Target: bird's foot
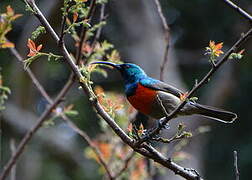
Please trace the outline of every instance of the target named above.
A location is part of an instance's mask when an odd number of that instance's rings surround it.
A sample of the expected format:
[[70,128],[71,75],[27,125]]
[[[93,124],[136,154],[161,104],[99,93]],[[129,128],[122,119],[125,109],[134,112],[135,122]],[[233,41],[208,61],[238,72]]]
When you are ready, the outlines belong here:
[[167,129],[171,128],[170,127],[168,123],[167,122],[164,126],[163,123],[164,122],[166,118],[165,117],[158,120],[158,122],[157,127],[162,129],[162,128]]

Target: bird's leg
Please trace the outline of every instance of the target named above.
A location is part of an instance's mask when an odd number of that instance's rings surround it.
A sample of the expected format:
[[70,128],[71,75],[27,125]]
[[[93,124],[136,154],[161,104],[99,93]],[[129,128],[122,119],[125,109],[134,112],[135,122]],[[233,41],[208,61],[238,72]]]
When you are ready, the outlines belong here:
[[170,128],[169,124],[167,122],[164,126],[163,123],[166,118],[167,117],[164,117],[160,119],[157,121],[157,128],[161,128],[168,129]]
[[137,129],[136,124],[133,124],[133,130],[134,138],[138,140],[140,139],[139,135],[138,134],[138,127]]
[[[144,135],[149,137],[150,139],[149,135],[154,131],[155,131],[155,130],[160,128],[160,129],[164,128],[165,129],[169,129],[170,128],[168,124],[164,125],[163,124],[163,120],[164,122],[165,118],[165,117],[158,120],[154,121],[157,123],[155,123],[155,127],[153,127],[147,130]],[[158,133],[154,135],[155,137],[159,135],[158,134],[160,134],[161,129]]]
[[151,133],[158,127],[154,126],[156,127],[153,127],[149,129],[146,130],[143,135],[144,135],[144,138],[148,139],[152,139],[154,135],[154,137],[158,136],[158,134],[155,134],[151,136],[150,137]]

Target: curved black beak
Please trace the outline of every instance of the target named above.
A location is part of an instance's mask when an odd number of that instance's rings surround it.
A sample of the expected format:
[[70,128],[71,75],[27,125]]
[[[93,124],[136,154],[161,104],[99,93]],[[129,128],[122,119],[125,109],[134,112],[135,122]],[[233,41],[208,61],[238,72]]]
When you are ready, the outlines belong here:
[[97,61],[98,62],[94,62],[90,64],[103,64],[111,66],[119,70],[121,69],[121,68],[120,64],[116,64],[111,62]]

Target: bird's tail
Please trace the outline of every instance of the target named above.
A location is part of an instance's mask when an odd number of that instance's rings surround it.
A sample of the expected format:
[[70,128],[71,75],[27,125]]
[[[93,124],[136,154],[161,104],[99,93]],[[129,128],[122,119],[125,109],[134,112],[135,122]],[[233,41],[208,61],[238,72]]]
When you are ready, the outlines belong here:
[[227,111],[220,109],[208,106],[195,103],[193,105],[196,107],[199,114],[210,118],[214,120],[219,121],[225,123],[232,123],[236,118],[237,120],[237,114],[236,114],[232,112]]

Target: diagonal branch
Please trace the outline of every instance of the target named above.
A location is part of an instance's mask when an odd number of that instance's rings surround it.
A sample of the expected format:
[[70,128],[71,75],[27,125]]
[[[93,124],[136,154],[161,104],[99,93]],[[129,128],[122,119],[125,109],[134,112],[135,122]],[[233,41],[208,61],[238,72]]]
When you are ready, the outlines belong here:
[[[27,70],[26,70],[29,76],[34,84],[37,88],[41,94],[49,103],[53,103],[51,102],[50,102],[50,98],[44,89],[35,76],[29,67],[27,67]],[[16,49],[17,48],[11,48],[9,49],[10,51],[18,60],[19,61],[23,63],[23,59]]]
[[[145,144],[145,147],[135,147],[134,144],[134,140],[129,137],[115,122],[106,112],[99,103],[95,97],[93,97],[93,93],[92,91],[87,84],[80,83],[81,86],[85,94],[86,93],[90,98],[90,102],[96,110],[99,115],[105,120],[117,135],[127,144],[131,147],[137,152],[159,163],[173,171],[177,174],[185,178],[190,180],[194,180],[199,179],[198,175],[192,172],[189,172],[182,167],[172,162],[157,151],[150,152],[145,148],[149,146]],[[58,36],[40,11],[34,2],[35,1],[29,0],[29,4],[34,11],[35,9],[35,16],[39,19],[41,23],[51,35],[52,37],[56,42],[58,44],[59,40]],[[62,44],[59,44],[60,51],[61,51],[66,61],[76,76],[77,78],[81,79],[83,78],[76,65],[75,65],[73,60],[66,48],[64,43],[62,41]]]
[[133,150],[124,161],[124,166],[118,171],[119,172],[114,175],[114,179],[116,179],[120,176],[121,176],[123,172],[127,169],[130,162],[133,158],[135,154],[135,153]]
[[109,167],[105,161],[105,160],[102,155],[100,151],[92,141],[88,135],[83,131],[76,126],[72,121],[63,114],[61,115],[62,117],[71,128],[83,138],[87,141],[88,144],[96,155],[98,159],[98,160],[104,168],[107,174],[109,179],[114,179],[114,178],[111,172],[110,171]]
[[224,2],[230,6],[230,7],[235,9],[236,11],[247,19],[251,22],[252,22],[252,16],[244,10],[232,2],[233,1],[228,0],[224,0]]
[[[243,34],[239,40],[232,46],[218,63],[210,69],[210,70],[202,79],[199,83],[195,84],[195,85],[187,95],[186,100],[182,101],[178,107],[169,114],[166,113],[166,118],[160,123],[161,125],[156,128],[146,136],[139,140],[136,144],[136,146],[147,140],[157,134],[168,122],[170,120],[175,117],[178,112],[182,109],[187,102],[187,98],[188,99],[200,88],[205,84],[208,83],[209,80],[216,71],[228,60],[229,56],[237,50],[241,45],[244,42],[252,35],[252,27],[247,33]],[[233,122],[229,122],[227,123],[231,123]]]
[[[92,143],[92,141],[88,135],[83,131],[76,126],[67,116],[62,113],[60,115],[73,130],[87,141],[88,144],[92,149],[97,156],[99,161],[102,165],[106,171],[109,178],[110,179],[112,179],[112,176],[110,171],[98,148]],[[27,72],[32,81],[35,85],[43,97],[47,100],[49,104],[53,104],[53,101],[46,92],[42,85],[39,82],[35,76],[32,72],[30,68],[28,66],[27,71]],[[10,48],[10,50],[12,53],[18,60],[19,61],[23,63],[23,59],[16,49],[17,48]],[[72,81],[72,77],[70,75],[69,81]],[[72,86],[73,82],[72,84],[69,86]]]
[[19,144],[16,151],[11,157],[7,163],[4,167],[2,172],[0,176],[0,180],[4,180],[7,176],[9,172],[20,156],[23,152],[25,147],[30,140],[37,131],[43,124],[43,123],[55,107],[61,102],[63,97],[65,96],[67,92],[70,87],[70,84],[73,82],[68,82],[61,91],[58,95],[54,101],[43,113],[39,118],[36,124],[28,131]]

